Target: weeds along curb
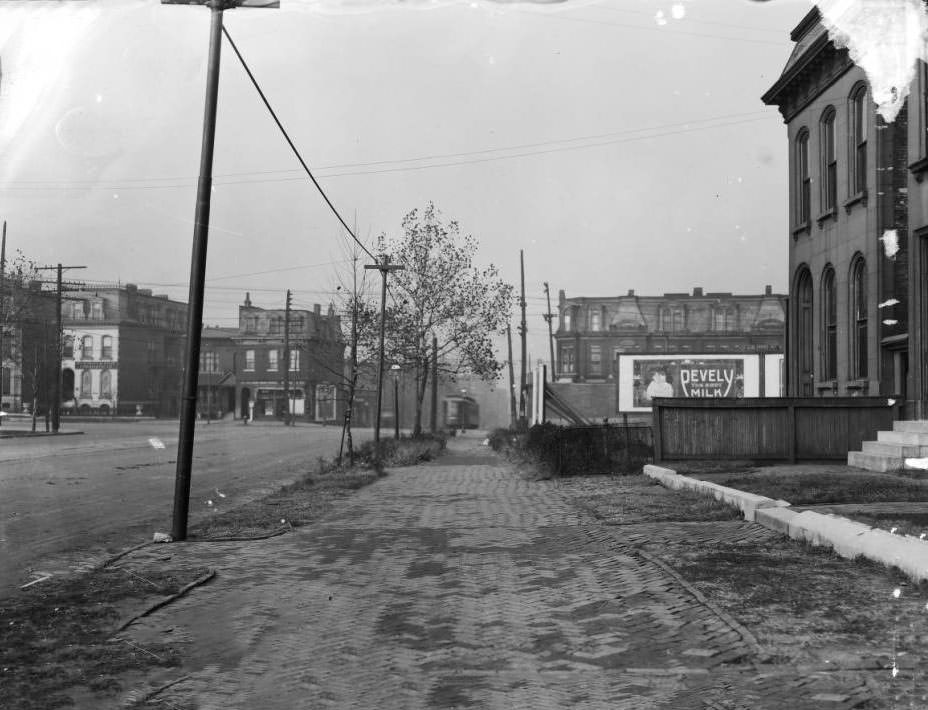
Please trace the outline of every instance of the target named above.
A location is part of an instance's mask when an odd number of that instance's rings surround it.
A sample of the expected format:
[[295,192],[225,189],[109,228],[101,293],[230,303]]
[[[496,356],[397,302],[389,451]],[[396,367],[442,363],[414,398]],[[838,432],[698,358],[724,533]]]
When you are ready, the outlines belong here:
[[216,573],[215,569],[210,569],[207,573],[186,585],[177,592],[153,604],[141,612],[131,617],[118,626],[111,634],[111,639],[124,630],[134,622],[158,610],[180,598],[196,587],[201,586],[205,584],[215,577]]
[[687,489],[713,497],[740,508],[746,519],[794,539],[818,546],[828,546],[839,556],[849,559],[864,557],[888,567],[896,567],[916,583],[928,579],[928,542],[908,535],[898,535],[838,516],[810,511],[799,512],[791,509],[786,501],[778,501],[677,474],[671,469],[646,464],[644,474],[673,490]]

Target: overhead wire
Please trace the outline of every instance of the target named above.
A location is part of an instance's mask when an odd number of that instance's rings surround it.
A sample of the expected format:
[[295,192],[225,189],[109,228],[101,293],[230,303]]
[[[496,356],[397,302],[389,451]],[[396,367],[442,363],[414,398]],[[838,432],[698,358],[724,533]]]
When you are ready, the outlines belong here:
[[368,255],[377,262],[377,258],[358,238],[341,215],[313,174],[282,124],[234,41],[224,24],[221,29],[253,85],[291,149],[312,182],[323,199],[348,233],[357,244]]

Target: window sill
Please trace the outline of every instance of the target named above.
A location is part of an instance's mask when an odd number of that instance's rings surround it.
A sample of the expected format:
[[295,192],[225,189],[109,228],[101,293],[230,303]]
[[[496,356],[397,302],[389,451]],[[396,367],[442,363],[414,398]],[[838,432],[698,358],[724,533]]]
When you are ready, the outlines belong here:
[[807,220],[795,226],[792,230],[792,235],[795,241],[801,233],[810,233],[810,222]]
[[831,391],[837,393],[837,380],[823,380],[815,384],[815,389],[820,393],[827,391]]
[[861,392],[867,392],[869,388],[868,385],[868,380],[851,380],[846,383],[846,391],[856,393]]
[[913,175],[916,181],[920,183],[923,181],[926,172],[928,172],[928,155],[910,164],[908,168]]
[[825,212],[824,212],[815,219],[820,229],[823,227],[824,223],[831,219],[832,221],[837,219],[837,208],[833,208]]
[[866,190],[864,190],[852,196],[844,202],[844,207],[846,214],[850,214],[852,207],[856,204],[860,203],[866,207],[868,194]]

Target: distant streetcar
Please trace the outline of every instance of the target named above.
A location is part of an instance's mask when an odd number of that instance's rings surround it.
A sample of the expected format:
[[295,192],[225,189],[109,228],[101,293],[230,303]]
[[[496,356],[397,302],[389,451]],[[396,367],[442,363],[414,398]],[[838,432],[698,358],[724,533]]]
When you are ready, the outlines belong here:
[[445,429],[475,429],[479,427],[479,406],[472,397],[458,395],[445,396],[443,403],[443,416]]

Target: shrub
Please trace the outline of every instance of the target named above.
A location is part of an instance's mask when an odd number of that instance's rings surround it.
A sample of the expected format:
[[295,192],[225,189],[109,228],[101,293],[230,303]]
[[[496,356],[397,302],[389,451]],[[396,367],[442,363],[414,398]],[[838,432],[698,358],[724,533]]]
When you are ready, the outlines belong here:
[[402,437],[398,439],[381,439],[377,447],[373,441],[367,441],[359,449],[356,456],[361,463],[369,466],[381,472],[385,466],[407,466],[432,460],[438,456],[446,448],[447,435],[442,432],[434,434],[425,434],[415,437]]

